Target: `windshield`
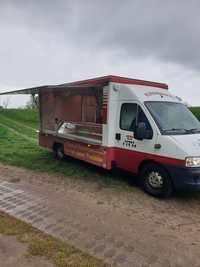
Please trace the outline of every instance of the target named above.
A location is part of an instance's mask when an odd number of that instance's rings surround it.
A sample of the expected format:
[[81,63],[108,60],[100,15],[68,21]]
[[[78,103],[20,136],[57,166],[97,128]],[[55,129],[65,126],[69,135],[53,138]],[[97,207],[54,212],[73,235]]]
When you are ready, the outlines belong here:
[[198,120],[192,113],[184,104],[172,102],[148,101],[150,102],[145,102],[146,107],[147,107],[154,119],[163,134],[185,134],[196,133],[200,132],[200,123]]

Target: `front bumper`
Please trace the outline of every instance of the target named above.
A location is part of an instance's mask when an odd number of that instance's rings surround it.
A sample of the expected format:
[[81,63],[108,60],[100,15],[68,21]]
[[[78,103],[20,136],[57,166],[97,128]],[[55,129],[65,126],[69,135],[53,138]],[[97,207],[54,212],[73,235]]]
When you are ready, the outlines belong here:
[[192,168],[186,167],[168,166],[167,165],[167,169],[170,174],[173,183],[176,190],[182,190],[187,191],[192,190],[196,190],[200,191],[200,167],[196,167]]

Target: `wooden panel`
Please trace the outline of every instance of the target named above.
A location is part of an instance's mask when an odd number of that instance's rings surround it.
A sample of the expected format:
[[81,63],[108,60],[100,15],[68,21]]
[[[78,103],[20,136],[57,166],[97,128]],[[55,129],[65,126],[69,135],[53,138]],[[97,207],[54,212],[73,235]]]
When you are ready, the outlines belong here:
[[97,107],[96,100],[94,96],[83,96],[82,105],[82,121],[85,122],[91,122],[96,123],[96,111]]
[[104,150],[101,146],[92,146],[81,143],[70,141],[66,141],[65,139],[64,146],[64,151],[66,155],[69,155],[75,158],[83,160],[88,162],[105,168],[106,164],[106,154]]
[[59,119],[60,120],[67,121],[80,122],[81,120],[81,97],[80,95],[76,95],[68,96],[68,97],[63,94],[56,96],[55,111],[55,117]]
[[86,96],[76,95],[66,96],[64,94],[60,95],[56,95],[56,108],[55,115],[59,120],[75,122],[80,122],[82,121],[87,122],[91,122],[95,123],[96,121],[96,100],[94,96]]
[[41,93],[40,96],[41,114],[41,119],[42,123],[41,124],[43,129],[55,130],[55,98],[53,93]]

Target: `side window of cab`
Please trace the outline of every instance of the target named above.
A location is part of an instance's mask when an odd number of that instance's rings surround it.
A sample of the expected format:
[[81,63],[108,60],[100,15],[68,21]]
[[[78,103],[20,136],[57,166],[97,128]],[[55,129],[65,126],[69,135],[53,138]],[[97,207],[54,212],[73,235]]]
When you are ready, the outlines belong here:
[[138,104],[130,103],[125,103],[121,105],[120,122],[120,128],[123,130],[135,132],[138,124],[142,122],[145,123],[149,138],[147,139],[151,139],[153,134],[153,131],[151,126],[145,114],[141,108]]
[[133,131],[134,129],[134,125],[136,124],[137,112],[137,104],[129,103],[125,103],[121,105],[120,122],[120,128],[123,130],[129,131]]

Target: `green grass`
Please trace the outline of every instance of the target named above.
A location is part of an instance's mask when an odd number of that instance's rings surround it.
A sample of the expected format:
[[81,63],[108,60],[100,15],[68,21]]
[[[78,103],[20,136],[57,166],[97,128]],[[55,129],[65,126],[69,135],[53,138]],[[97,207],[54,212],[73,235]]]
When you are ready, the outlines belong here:
[[190,109],[194,115],[198,118],[199,121],[200,119],[200,107],[191,107]]
[[[39,125],[39,117],[38,110],[36,109],[3,109],[5,110],[1,110],[0,113],[2,115],[8,119],[12,119],[11,120],[26,126],[28,126],[35,129],[38,129]],[[0,120],[1,122],[1,118]]]
[[35,138],[36,140],[38,133],[37,135],[36,129],[28,127],[23,123],[19,122],[18,122],[13,119],[8,118],[0,113],[0,124],[2,124],[10,128],[11,128],[17,132],[27,136],[31,138]]
[[[54,159],[52,152],[42,148],[38,146],[38,144],[19,135],[15,132],[21,133],[29,137],[34,138],[37,140],[37,136],[34,136],[32,132],[26,129],[25,128],[27,120],[29,121],[26,114],[27,110],[19,110],[19,112],[15,110],[9,110],[0,112],[0,161],[6,164],[22,167],[36,171],[60,174],[86,180],[94,180],[103,186],[111,186],[117,190],[121,188],[122,185],[125,190],[132,190],[132,188],[127,184],[125,175],[121,176],[97,167],[90,164],[85,163],[85,162],[69,158],[66,160],[61,162]],[[38,124],[37,123],[37,117],[34,110],[32,115],[30,110],[27,111],[31,118],[34,118],[34,125]],[[12,119],[15,123],[12,124],[7,120],[12,118],[11,114],[15,114],[13,119]],[[18,123],[25,125],[20,128],[16,127]],[[11,128],[16,131],[16,132],[11,131],[7,126]],[[23,112],[25,114],[25,118],[23,122]],[[28,126],[32,125],[28,122]]]
[[38,129],[39,125],[39,117],[38,112],[37,110],[25,109],[27,110],[21,109],[9,109],[5,110],[1,110],[0,113],[0,123],[6,125],[4,126],[10,127],[14,130],[31,138],[37,138],[37,134],[36,130]]
[[21,242],[27,245],[26,257],[31,258],[37,256],[46,258],[48,260],[58,267],[101,267],[112,266],[103,263],[102,261],[95,258],[75,248],[60,240],[50,236],[21,221],[14,218],[0,211],[0,234],[12,236],[15,236],[19,242]]

